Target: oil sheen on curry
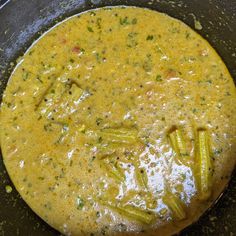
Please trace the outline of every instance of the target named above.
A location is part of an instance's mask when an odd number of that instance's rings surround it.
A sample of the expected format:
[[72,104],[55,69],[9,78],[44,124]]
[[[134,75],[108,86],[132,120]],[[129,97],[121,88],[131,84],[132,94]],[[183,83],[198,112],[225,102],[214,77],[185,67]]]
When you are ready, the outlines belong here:
[[236,149],[236,96],[234,83],[225,65],[215,51],[205,40],[183,23],[164,14],[145,9],[125,7],[99,9],[74,16],[59,24],[45,34],[20,58],[17,66],[12,74],[3,98],[1,109],[1,146],[7,170],[18,191],[31,208],[50,225],[66,235],[131,235],[139,233],[143,235],[170,235],[177,232],[193,222],[207,209],[223,190],[235,165]]

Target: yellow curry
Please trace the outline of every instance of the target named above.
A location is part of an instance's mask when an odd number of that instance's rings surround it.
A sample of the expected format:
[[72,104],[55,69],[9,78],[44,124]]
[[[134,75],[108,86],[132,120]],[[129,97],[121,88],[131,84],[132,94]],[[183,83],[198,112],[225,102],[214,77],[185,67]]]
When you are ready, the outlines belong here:
[[74,16],[57,25],[36,41],[19,61],[17,66],[12,74],[4,95],[1,107],[1,145],[5,165],[12,180],[22,197],[35,212],[50,225],[66,235],[76,236],[83,235],[131,235],[138,233],[145,235],[170,235],[179,231],[197,219],[221,193],[225,186],[235,165],[236,149],[236,95],[234,83],[225,65],[211,46],[196,33],[183,23],[164,14],[145,9],[129,7],[116,7],[99,9]]

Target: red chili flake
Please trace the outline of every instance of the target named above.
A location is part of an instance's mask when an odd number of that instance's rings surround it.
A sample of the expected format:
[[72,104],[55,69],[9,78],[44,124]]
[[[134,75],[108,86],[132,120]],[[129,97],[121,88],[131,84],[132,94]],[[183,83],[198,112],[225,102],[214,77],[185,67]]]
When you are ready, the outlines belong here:
[[61,43],[64,44],[68,41],[64,38],[62,40],[61,38]]
[[175,77],[178,77],[179,76],[178,72],[173,69],[168,69],[165,73],[165,75],[167,78],[168,79]]
[[72,48],[72,52],[76,53],[80,53],[81,50],[80,47],[76,46]]

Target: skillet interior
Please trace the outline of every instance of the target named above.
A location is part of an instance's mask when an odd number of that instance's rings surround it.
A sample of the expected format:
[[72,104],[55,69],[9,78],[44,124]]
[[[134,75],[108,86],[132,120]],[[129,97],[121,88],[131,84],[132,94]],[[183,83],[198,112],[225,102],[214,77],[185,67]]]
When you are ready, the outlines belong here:
[[[150,3],[146,0],[129,0],[125,1],[119,0],[55,0],[51,1],[43,0],[38,1],[34,0],[30,1],[26,0],[17,1],[11,0],[0,11],[0,92],[1,96],[7,83],[8,77],[14,66],[9,63],[15,60],[18,56],[22,54],[39,35],[38,32],[43,32],[55,23],[55,21],[85,10],[102,6],[111,5],[132,5],[151,8],[163,12],[180,19],[194,28],[194,23],[192,13],[198,18],[204,27],[199,33],[206,38],[222,57],[235,81],[236,81],[236,33],[235,29],[236,21],[236,1],[204,0],[181,1],[161,0],[150,1]],[[43,235],[48,236],[59,234],[48,226],[30,210],[14,189],[12,193],[8,194],[5,191],[5,185],[9,184],[12,186],[1,159],[0,162],[0,179],[1,183],[0,192],[0,235]],[[234,174],[229,186],[222,198],[211,211],[203,216],[200,221],[187,229],[181,234],[186,235],[231,235],[236,232],[236,175]]]

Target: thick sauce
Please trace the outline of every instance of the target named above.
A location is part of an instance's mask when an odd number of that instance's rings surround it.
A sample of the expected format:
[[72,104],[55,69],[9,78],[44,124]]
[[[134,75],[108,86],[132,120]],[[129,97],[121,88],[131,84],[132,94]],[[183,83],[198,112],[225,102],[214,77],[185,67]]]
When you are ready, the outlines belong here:
[[178,231],[198,218],[221,193],[235,165],[236,149],[236,96],[234,83],[223,62],[207,42],[183,23],[164,14],[144,9],[126,7],[122,8],[117,7],[90,11],[70,18],[50,30],[33,45],[21,59],[12,75],[3,98],[1,109],[1,147],[8,172],[18,191],[31,208],[48,223],[66,235],[128,235],[139,232],[145,235],[169,235]]

